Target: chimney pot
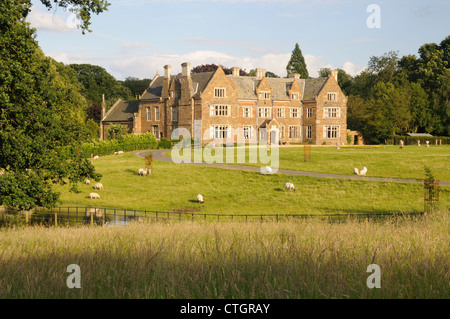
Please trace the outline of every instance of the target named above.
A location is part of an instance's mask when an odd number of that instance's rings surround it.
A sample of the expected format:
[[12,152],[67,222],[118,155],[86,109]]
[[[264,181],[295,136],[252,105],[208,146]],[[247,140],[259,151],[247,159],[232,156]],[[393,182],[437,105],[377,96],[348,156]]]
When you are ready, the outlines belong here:
[[256,71],[256,77],[260,78],[264,77],[266,72],[265,69],[263,69],[257,68]]
[[337,82],[338,80],[338,70],[332,70],[331,72],[331,76],[333,76]]
[[238,67],[233,67],[232,71],[232,75],[235,76],[239,76],[240,74],[240,68]]
[[171,72],[171,66],[169,65],[165,65],[164,68],[164,78],[169,78],[170,80]]
[[191,68],[191,64],[190,62],[186,62],[182,64],[182,76],[185,77],[190,77]]

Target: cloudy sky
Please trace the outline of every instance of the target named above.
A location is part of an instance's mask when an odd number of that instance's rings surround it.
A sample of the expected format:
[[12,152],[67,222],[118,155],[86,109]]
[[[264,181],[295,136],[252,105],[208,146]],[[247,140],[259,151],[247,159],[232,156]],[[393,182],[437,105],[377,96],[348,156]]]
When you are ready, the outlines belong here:
[[371,55],[379,56],[391,50],[398,51],[400,55],[415,54],[422,43],[438,43],[450,34],[450,0],[411,1],[395,0],[388,1],[366,0],[108,0],[111,4],[108,11],[92,17],[91,32],[84,35],[76,27],[77,19],[72,13],[60,8],[49,11],[37,0],[32,0],[33,8],[27,19],[37,31],[37,39],[45,54],[65,63],[87,63],[101,66],[121,81],[130,76],[141,78],[153,78],[157,71],[163,75],[163,65],[170,64],[174,73],[181,72],[181,62],[191,62],[192,66],[212,63],[230,67],[237,66],[243,69],[263,68],[282,76],[286,76],[286,67],[295,43],[299,44],[306,61],[310,76],[315,77],[320,67],[341,68],[354,76],[366,66]]

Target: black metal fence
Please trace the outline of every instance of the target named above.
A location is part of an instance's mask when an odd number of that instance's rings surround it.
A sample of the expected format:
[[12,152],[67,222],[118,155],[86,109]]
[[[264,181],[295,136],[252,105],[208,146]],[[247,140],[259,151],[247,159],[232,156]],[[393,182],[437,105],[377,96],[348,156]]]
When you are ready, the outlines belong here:
[[74,226],[78,225],[105,226],[124,226],[133,222],[153,222],[176,221],[199,221],[222,222],[230,221],[243,222],[278,222],[296,219],[315,218],[319,218],[327,220],[331,222],[338,222],[350,220],[381,219],[398,216],[409,216],[422,215],[424,212],[404,213],[383,212],[365,213],[359,213],[311,214],[220,214],[193,212],[171,212],[131,210],[110,208],[90,207],[60,207],[52,209],[38,208],[32,211],[22,212],[7,210],[0,212],[0,225],[6,225],[16,223],[32,225],[55,226]]

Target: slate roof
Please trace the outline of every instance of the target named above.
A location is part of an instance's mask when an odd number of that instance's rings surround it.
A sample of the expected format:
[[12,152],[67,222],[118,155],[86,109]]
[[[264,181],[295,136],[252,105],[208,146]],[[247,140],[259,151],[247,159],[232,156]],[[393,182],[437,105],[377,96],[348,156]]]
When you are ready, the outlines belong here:
[[123,101],[119,100],[110,110],[106,115],[102,122],[125,122],[132,121],[134,114],[139,111],[139,100],[127,101]]
[[310,101],[314,100],[324,85],[328,78],[310,78],[306,80],[305,90],[304,94],[303,99],[305,101]]

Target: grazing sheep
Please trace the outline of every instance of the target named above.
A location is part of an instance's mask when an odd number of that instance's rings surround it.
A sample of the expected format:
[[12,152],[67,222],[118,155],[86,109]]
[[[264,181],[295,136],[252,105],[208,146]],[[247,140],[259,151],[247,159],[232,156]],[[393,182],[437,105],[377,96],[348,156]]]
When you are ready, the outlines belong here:
[[118,151],[118,155],[124,154],[124,151]]
[[359,170],[355,167],[353,170],[354,174],[358,175],[359,176],[360,175]]
[[204,200],[202,195],[200,194],[198,194],[197,197],[197,201],[200,203],[204,203]]
[[119,153],[118,152],[114,152],[114,155],[119,155]]
[[420,140],[417,141],[418,146],[422,146],[420,144]]
[[88,179],[86,179],[85,182],[86,185],[90,185],[90,180]]
[[261,170],[261,174],[272,174],[272,170],[271,167],[267,166],[263,168],[261,168],[260,172]]
[[367,170],[366,166],[365,168],[364,166],[363,168],[360,172],[360,176],[366,176]]
[[89,196],[90,199],[100,199],[100,195],[96,193],[90,193]]
[[146,176],[149,172],[149,170],[147,169],[140,168],[138,171],[138,175],[141,176]]
[[400,148],[404,148],[404,141],[402,140],[400,140]]
[[99,156],[97,155],[93,157],[93,160],[98,160],[99,158]]
[[288,182],[286,183],[285,184],[285,190],[293,190],[294,192],[296,191],[295,187],[293,183]]
[[102,183],[97,183],[95,184],[94,184],[93,188],[96,189],[103,190],[104,188]]
[[429,141],[426,141],[426,146],[428,149],[429,145]]

